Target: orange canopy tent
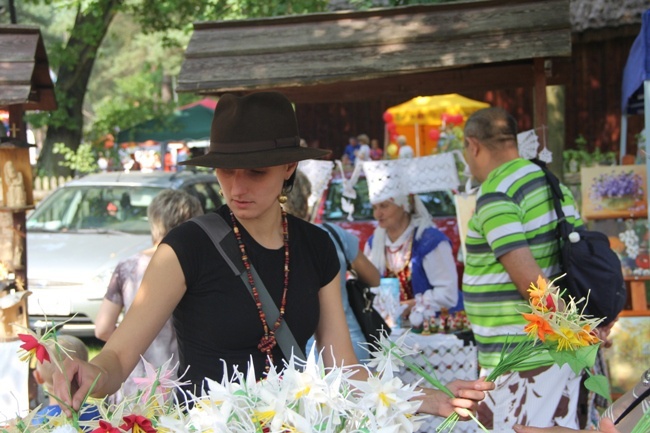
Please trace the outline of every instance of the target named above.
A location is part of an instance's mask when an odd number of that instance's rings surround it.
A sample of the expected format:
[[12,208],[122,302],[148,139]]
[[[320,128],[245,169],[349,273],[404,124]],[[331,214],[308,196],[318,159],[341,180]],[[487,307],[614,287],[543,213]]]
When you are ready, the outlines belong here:
[[470,99],[458,94],[446,94],[431,96],[419,96],[396,106],[388,108],[384,114],[384,119],[386,123],[386,138],[392,143],[397,135],[404,135],[407,139],[407,143],[413,147],[417,156],[425,156],[434,153],[437,145],[440,130],[445,128],[445,123],[451,122],[462,127],[470,114],[480,109],[490,107],[488,103]]

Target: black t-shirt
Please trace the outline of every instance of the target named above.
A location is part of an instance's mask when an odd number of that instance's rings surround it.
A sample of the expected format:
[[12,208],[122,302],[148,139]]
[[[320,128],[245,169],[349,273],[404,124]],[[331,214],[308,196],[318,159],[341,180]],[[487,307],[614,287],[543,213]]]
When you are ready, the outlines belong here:
[[[190,367],[183,379],[191,381],[193,385],[201,385],[205,377],[220,381],[224,373],[224,359],[230,378],[235,365],[241,371],[245,371],[252,356],[258,378],[263,377],[266,357],[257,347],[263,332],[262,324],[252,296],[240,278],[234,274],[203,229],[193,222],[186,222],[169,232],[162,242],[168,244],[176,253],[185,277],[187,291],[173,313],[174,323],[179,345],[180,359],[179,373]],[[334,245],[324,230],[288,214],[290,269],[285,319],[302,350],[316,329],[319,319],[318,290],[333,280],[339,270],[339,262]],[[279,309],[284,283],[284,246],[274,251],[260,245],[239,225],[248,256]],[[284,367],[281,351],[277,345],[272,352],[277,369]],[[231,225],[228,206],[223,206],[216,211]]]

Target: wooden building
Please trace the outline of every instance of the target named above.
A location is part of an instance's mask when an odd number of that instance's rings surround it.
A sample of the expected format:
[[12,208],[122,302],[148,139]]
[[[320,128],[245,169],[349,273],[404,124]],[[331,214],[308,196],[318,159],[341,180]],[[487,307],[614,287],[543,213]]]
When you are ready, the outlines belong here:
[[[339,156],[349,136],[364,132],[373,137],[381,137],[383,130],[382,114],[386,108],[419,95],[458,93],[481,100],[487,91],[502,89],[521,89],[531,103],[523,113],[538,124],[546,124],[546,84],[568,84],[571,48],[571,26],[569,16],[569,0],[489,0],[478,2],[460,2],[381,9],[359,12],[342,12],[250,20],[197,23],[188,48],[179,78],[178,91],[204,94],[239,93],[271,89],[283,92],[295,103],[302,134],[306,140],[334,150],[334,157]],[[532,95],[536,95],[537,109],[533,111]]]

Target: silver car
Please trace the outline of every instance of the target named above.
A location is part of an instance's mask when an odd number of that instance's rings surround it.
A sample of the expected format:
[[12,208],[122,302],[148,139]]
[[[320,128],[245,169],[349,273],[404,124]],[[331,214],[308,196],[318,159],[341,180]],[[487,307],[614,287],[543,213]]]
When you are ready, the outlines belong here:
[[221,205],[217,180],[213,174],[197,174],[187,171],[177,173],[157,172],[111,172],[91,175],[72,181],[57,189],[41,202],[27,218],[27,260],[28,288],[33,294],[27,299],[31,326],[43,326],[46,320],[51,324],[60,324],[65,321],[62,332],[79,336],[93,336],[95,318],[114,269],[119,261],[151,246],[152,242],[147,216],[147,207],[157,193],[166,188],[183,189],[198,197],[207,213]]

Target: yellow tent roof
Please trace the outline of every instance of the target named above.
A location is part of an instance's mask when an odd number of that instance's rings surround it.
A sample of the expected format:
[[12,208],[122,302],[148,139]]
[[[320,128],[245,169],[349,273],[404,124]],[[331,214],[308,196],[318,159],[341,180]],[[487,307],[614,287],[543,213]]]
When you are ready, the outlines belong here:
[[416,124],[425,125],[438,126],[442,124],[441,118],[443,114],[458,115],[463,115],[463,121],[474,112],[480,109],[490,107],[488,103],[473,100],[458,94],[444,94],[446,95],[424,96],[419,96],[401,104],[387,109],[387,110],[393,117],[392,121],[396,126],[412,125]]

